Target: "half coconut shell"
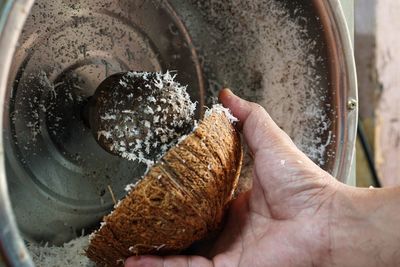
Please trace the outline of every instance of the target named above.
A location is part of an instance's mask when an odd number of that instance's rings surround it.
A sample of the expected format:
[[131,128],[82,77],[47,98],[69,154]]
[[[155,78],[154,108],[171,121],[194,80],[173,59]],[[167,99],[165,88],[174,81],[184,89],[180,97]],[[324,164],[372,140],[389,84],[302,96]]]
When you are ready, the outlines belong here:
[[234,195],[238,182],[242,161],[242,149],[240,137],[223,110],[214,110],[200,123],[196,129],[177,145],[169,150],[148,172],[143,178],[116,207],[112,213],[104,217],[102,227],[91,235],[89,247],[86,251],[86,255],[100,266],[122,266],[125,259],[130,256],[147,254],[160,255],[177,253],[188,247],[194,242],[202,239],[219,228],[226,210]]

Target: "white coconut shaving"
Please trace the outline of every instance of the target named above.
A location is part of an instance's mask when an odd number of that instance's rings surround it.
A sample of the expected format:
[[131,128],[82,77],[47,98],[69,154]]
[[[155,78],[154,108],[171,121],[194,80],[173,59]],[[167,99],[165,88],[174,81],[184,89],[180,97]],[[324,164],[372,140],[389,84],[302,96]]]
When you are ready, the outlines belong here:
[[29,252],[36,266],[41,267],[93,267],[96,265],[84,255],[84,249],[88,246],[89,242],[88,236],[84,236],[72,240],[68,242],[61,246],[49,246],[48,244],[42,245],[37,244],[33,243],[28,243],[27,246]]
[[[139,180],[134,183],[133,183],[126,185],[125,190],[127,192],[129,192],[137,186],[141,180],[140,178]],[[146,175],[149,170],[148,168],[145,172]]]
[[[328,139],[328,133],[332,123],[329,119],[336,110],[326,104],[325,99],[329,93],[327,88],[329,78],[324,77],[327,64],[319,52],[322,40],[310,33],[321,24],[313,21],[303,9],[309,7],[308,1],[246,0],[187,0],[195,6],[201,15],[201,24],[192,35],[198,47],[200,60],[207,77],[208,87],[207,95],[211,98],[217,96],[220,89],[224,87],[229,87],[238,95],[248,100],[256,102],[265,107],[272,117],[284,131],[288,133],[299,148],[318,164],[324,165],[328,156],[334,156],[332,151],[326,151],[334,137]],[[319,25],[312,26],[314,22]],[[190,17],[184,19],[190,21]]]
[[225,115],[231,123],[234,123],[240,121],[234,116],[233,115],[229,109],[220,104],[214,104],[211,109],[207,109],[204,116],[207,117],[211,115],[213,113],[217,113],[219,114],[224,113]]

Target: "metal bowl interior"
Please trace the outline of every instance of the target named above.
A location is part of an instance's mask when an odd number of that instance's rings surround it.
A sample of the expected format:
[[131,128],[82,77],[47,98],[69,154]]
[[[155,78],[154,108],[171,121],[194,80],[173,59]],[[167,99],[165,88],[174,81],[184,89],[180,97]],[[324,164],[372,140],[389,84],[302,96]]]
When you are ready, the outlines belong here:
[[[341,181],[346,182],[354,149],[356,114],[347,107],[348,98],[356,98],[355,73],[350,41],[339,2],[335,0],[328,1],[238,0],[229,1],[171,0],[167,1],[115,0],[85,1],[37,0],[28,14],[20,14],[20,22],[27,18],[11,61],[0,76],[1,95],[4,104],[2,112],[3,128],[3,144],[10,197],[20,230],[27,241],[60,244],[98,226],[100,218],[112,209],[113,203],[110,188],[117,198],[125,196],[124,186],[140,178],[145,168],[137,163],[124,160],[105,152],[97,145],[81,115],[82,109],[100,82],[113,73],[130,70],[162,71],[171,70],[177,71],[179,81],[188,85],[188,92],[199,105],[197,116],[201,117],[203,105],[213,102],[220,87],[230,87],[239,95],[262,105],[310,158]],[[5,28],[0,36],[0,44],[4,43],[5,33],[11,29]],[[248,162],[242,176],[247,176],[252,165]],[[16,10],[20,1],[15,1],[12,10]],[[0,51],[0,58],[8,56]]]

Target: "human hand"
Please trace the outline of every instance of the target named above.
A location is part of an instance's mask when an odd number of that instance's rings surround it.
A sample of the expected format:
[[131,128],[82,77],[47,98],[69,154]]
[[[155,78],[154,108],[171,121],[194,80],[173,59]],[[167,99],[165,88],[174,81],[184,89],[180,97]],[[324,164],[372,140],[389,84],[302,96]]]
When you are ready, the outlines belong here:
[[[147,266],[162,267],[217,267],[238,266],[249,267],[292,266],[367,266],[363,260],[354,265],[350,262],[352,254],[345,250],[355,241],[350,238],[337,239],[347,232],[340,227],[342,223],[351,231],[368,212],[361,209],[353,209],[353,199],[358,199],[361,204],[364,193],[354,192],[317,166],[295,146],[291,140],[273,121],[264,109],[256,104],[245,101],[234,95],[228,90],[223,90],[220,95],[220,100],[241,122],[239,126],[254,157],[253,187],[251,191],[242,195],[233,202],[229,212],[227,224],[218,239],[209,258],[198,256],[169,256],[165,257],[147,256],[131,257],[125,261],[125,267],[143,267]],[[347,261],[341,262],[341,256]],[[347,195],[354,196],[351,200]],[[366,249],[363,254],[369,254]]]
[[299,261],[304,266],[313,266],[320,262],[320,255],[328,254],[329,225],[328,221],[332,197],[335,191],[335,180],[328,174],[319,168],[301,152],[296,147],[290,139],[272,120],[261,106],[242,100],[227,90],[221,92],[220,99],[225,106],[231,109],[234,115],[239,119],[245,139],[254,157],[254,172],[253,189],[248,193],[241,196],[233,203],[229,213],[228,221],[224,231],[219,238],[213,251],[214,257],[210,260],[196,256],[185,257],[177,256],[161,258],[155,257],[135,257],[126,261],[126,266],[259,266],[300,266]]

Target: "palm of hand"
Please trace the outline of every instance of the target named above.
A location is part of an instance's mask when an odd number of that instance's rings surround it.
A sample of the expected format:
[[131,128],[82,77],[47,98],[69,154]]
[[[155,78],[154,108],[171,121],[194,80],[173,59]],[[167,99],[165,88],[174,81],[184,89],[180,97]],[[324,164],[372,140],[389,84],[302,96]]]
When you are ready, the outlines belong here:
[[[254,173],[254,183],[252,192],[242,196],[233,203],[225,229],[218,241],[214,252],[213,265],[218,266],[314,266],[323,259],[315,257],[317,250],[323,253],[329,249],[325,244],[329,244],[329,209],[330,197],[333,193],[328,190],[326,184],[322,182],[324,173],[313,173],[309,171],[309,160],[305,159],[305,163],[298,160],[282,160],[278,159],[270,164],[281,164],[279,168],[273,167],[279,171],[274,174],[266,164],[259,166]],[[258,151],[255,160],[266,162],[271,162],[271,156],[268,152]],[[262,181],[257,177],[263,176]],[[296,169],[296,174],[291,172]],[[298,173],[300,168],[302,173]],[[290,188],[286,185],[290,183]]]

